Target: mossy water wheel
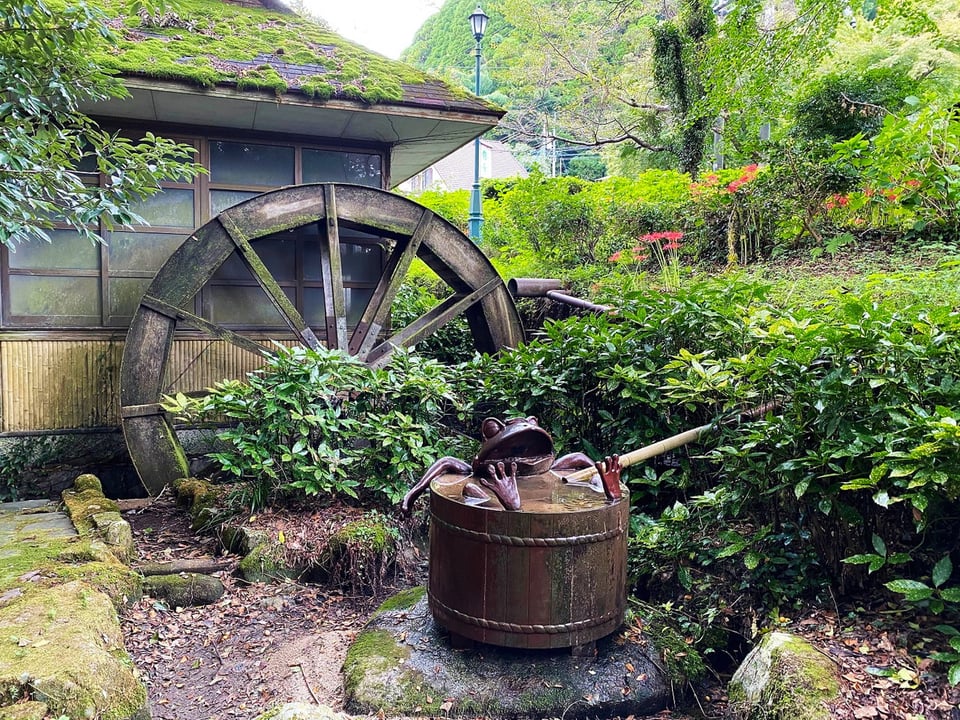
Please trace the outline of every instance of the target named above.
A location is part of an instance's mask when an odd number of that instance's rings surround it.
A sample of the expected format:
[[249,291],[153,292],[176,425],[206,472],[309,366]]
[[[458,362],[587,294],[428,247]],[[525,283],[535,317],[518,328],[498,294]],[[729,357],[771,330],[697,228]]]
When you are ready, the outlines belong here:
[[[121,371],[121,421],[129,454],[146,489],[153,495],[177,478],[190,474],[186,455],[160,402],[163,395],[177,390],[170,381],[168,367],[178,336],[199,337],[262,357],[273,341],[341,349],[373,366],[384,364],[395,349],[412,346],[458,316],[466,317],[477,349],[486,352],[515,346],[523,339],[519,316],[505,284],[482,252],[454,226],[413,201],[378,189],[344,184],[318,184],[290,187],[266,193],[229,208],[194,232],[167,260],[145,292],[128,330]],[[271,332],[251,324],[219,322],[201,295],[227,269],[245,268],[248,289],[261,288],[280,327]],[[390,327],[390,307],[414,259],[419,257],[449,288],[451,294],[416,320],[399,329]],[[359,296],[365,304],[356,301],[341,252],[346,246],[343,236],[361,235],[378,248],[375,278]],[[283,242],[299,232],[312,238],[295,246],[297,271],[291,286],[269,269]],[[313,268],[311,317],[304,309],[304,266]]]

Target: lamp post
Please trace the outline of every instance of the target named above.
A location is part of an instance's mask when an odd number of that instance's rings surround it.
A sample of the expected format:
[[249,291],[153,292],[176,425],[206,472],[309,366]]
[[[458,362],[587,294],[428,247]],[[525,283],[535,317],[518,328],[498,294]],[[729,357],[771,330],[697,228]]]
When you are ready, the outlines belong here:
[[[483,220],[480,187],[480,140],[479,136],[475,139],[474,154],[474,182],[472,188],[469,213],[469,232],[471,240],[477,243],[480,239]],[[488,16],[484,13],[479,3],[475,10],[469,17],[472,32],[476,42],[474,53],[476,62],[475,69],[475,94],[479,96],[480,92],[481,42],[485,32],[488,20]]]

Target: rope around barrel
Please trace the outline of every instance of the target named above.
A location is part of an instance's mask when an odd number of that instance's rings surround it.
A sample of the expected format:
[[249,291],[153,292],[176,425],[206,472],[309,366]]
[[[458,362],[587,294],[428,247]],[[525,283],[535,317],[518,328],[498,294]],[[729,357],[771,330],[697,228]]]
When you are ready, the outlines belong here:
[[460,534],[482,542],[519,547],[557,547],[587,544],[604,541],[621,535],[623,531],[621,527],[612,528],[601,532],[582,535],[563,537],[520,537],[480,532],[453,525],[433,515],[432,522],[455,534]]
[[473,616],[451,608],[438,600],[431,592],[429,598],[431,607],[449,615],[457,620],[486,629],[521,634],[560,634],[574,632],[603,624],[620,616],[622,611],[610,611],[600,616],[562,624],[522,624],[502,622]]

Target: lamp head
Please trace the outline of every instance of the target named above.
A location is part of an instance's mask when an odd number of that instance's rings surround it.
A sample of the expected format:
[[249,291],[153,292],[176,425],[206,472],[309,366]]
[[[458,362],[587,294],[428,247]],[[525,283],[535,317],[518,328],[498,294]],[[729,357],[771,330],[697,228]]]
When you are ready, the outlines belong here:
[[479,4],[469,17],[471,27],[474,37],[477,42],[481,41],[485,33],[487,24],[489,18],[484,12]]

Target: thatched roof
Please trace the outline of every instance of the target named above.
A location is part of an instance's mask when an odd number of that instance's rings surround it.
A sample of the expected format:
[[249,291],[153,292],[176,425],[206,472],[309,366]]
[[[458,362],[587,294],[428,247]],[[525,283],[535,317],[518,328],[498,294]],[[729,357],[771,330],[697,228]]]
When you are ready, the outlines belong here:
[[[399,182],[497,123],[502,111],[485,101],[399,61],[390,60],[345,39],[316,22],[285,10],[273,1],[236,3],[217,0],[177,0],[174,12],[129,14],[127,0],[93,0],[107,15],[118,40],[116,47],[105,47],[98,61],[107,69],[123,77],[133,96],[120,107],[116,102],[97,106],[96,113],[145,120],[221,126],[276,132],[292,132],[381,144],[418,143],[421,152],[411,155],[410,148],[393,158],[393,182]],[[357,122],[356,112],[365,113],[365,120]],[[400,116],[387,123],[383,115]],[[202,103],[191,100],[191,96],[204,98]],[[355,114],[350,122],[342,114]],[[263,107],[255,111],[250,101]]]

